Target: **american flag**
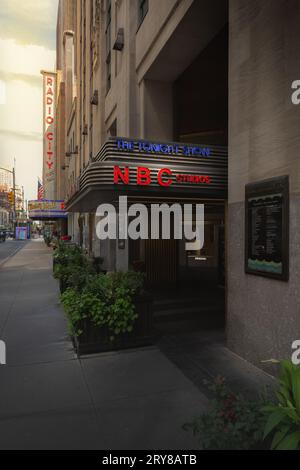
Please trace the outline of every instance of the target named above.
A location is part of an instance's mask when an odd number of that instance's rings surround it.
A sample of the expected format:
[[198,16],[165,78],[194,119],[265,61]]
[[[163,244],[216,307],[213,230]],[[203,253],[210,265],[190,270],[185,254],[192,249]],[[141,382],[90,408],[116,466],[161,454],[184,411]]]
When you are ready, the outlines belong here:
[[39,177],[38,179],[38,187],[37,194],[38,200],[42,200],[44,197],[44,188],[42,183]]

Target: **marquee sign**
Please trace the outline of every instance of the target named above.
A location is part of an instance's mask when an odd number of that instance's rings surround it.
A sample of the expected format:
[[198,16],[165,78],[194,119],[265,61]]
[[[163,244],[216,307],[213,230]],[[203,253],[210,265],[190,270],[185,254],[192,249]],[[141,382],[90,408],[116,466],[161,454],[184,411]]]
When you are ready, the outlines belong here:
[[131,140],[120,139],[116,139],[115,143],[117,149],[127,151],[131,151],[146,152],[156,154],[176,155],[197,156],[208,157],[211,153],[211,149],[207,147],[177,143],[170,143],[150,142],[142,140],[135,141]]
[[228,152],[226,146],[182,143],[178,142],[157,142],[119,137],[109,138],[81,173],[78,182],[77,191],[67,195],[67,210],[86,211],[97,203],[110,197],[116,197],[118,193],[141,197],[153,196],[182,198],[187,197],[210,199],[227,199],[227,174]]
[[29,218],[37,220],[42,219],[47,219],[66,218],[67,214],[65,210],[65,204],[63,200],[32,200],[28,202],[28,208]]
[[55,197],[56,181],[56,157],[55,153],[56,143],[56,137],[55,133],[56,121],[55,105],[56,99],[56,73],[50,72],[42,72],[44,84],[43,85],[43,133],[44,137],[43,146],[43,174],[44,196],[52,199]]

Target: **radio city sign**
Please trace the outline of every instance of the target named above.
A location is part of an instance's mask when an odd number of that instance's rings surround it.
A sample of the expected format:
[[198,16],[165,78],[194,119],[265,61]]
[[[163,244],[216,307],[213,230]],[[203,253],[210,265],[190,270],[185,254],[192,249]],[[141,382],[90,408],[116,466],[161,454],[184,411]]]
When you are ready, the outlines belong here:
[[48,75],[45,78],[45,129],[46,149],[45,147],[46,160],[45,162],[48,169],[48,179],[51,170],[54,170],[54,128],[54,111],[55,101],[54,103],[55,95],[55,77]]
[[32,200],[28,202],[28,210],[29,218],[39,219],[48,218],[66,218],[67,214],[65,210],[65,204],[63,200]]
[[55,110],[56,102],[56,74],[52,72],[42,72],[44,81],[43,102],[44,114],[44,135],[43,158],[44,169],[43,176],[44,188],[46,196],[51,199],[55,197],[55,176],[56,172],[55,137],[55,126],[56,114]]
[[[171,168],[163,168],[157,171],[156,180],[160,186],[164,187],[168,187],[175,183],[181,183],[204,184],[206,185],[211,183],[211,177],[208,175],[199,175],[174,172]],[[122,170],[118,165],[114,165],[114,184],[122,184],[128,185],[131,183],[130,174],[130,168],[125,166]],[[152,182],[151,170],[147,167],[142,166],[138,166],[136,172],[136,184],[140,186],[149,186]]]
[[183,155],[191,157],[196,156],[205,157],[209,157],[211,153],[211,149],[210,148],[193,145],[184,144],[176,143],[163,143],[143,141],[142,140],[136,141],[132,140],[116,139],[116,145],[118,150],[121,150],[134,152],[159,154],[172,155]]

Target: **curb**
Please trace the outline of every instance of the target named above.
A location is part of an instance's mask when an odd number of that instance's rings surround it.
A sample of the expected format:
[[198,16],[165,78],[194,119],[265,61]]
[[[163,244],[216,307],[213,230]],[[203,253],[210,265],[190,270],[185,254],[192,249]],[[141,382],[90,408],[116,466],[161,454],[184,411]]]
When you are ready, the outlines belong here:
[[8,256],[4,259],[5,260],[0,261],[0,269],[4,266],[7,261],[14,256],[17,252],[21,250],[25,245],[22,245],[20,246]]

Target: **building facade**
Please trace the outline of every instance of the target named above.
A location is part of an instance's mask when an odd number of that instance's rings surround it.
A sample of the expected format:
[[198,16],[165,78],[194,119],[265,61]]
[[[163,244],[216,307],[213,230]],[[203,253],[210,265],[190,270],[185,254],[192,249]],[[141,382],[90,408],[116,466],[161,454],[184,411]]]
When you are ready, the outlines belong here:
[[14,214],[14,202],[13,197],[14,199],[13,184],[13,171],[9,169],[1,168],[0,169],[0,226],[8,228],[12,225]]
[[[57,36],[57,65],[59,96],[57,111],[57,153],[64,162],[60,197],[66,197],[69,235],[92,255],[103,258],[104,270],[125,270],[137,265],[142,266],[149,285],[191,285],[197,290],[203,286],[222,291],[223,312],[229,348],[260,367],[262,359],[290,357],[292,343],[300,334],[298,279],[299,244],[297,226],[300,215],[298,210],[299,176],[297,153],[299,142],[298,124],[300,115],[290,98],[291,84],[297,77],[300,59],[297,47],[300,6],[295,0],[221,0],[61,0],[59,6]],[[96,208],[102,202],[115,203],[121,194],[128,195],[130,205],[136,202],[200,202],[205,204],[205,247],[197,253],[185,253],[181,244],[172,240],[144,241],[99,240],[96,235]],[[284,262],[280,257],[281,245],[275,245],[273,232],[267,232],[268,254],[263,256],[264,242],[258,247],[257,239],[262,236],[257,227],[260,219],[252,218],[259,212],[251,212],[252,233],[246,234],[246,186],[274,177],[288,177],[289,219],[285,213],[284,223],[289,229]],[[256,249],[254,262],[264,262],[266,271],[249,272],[246,268],[245,252],[248,239],[250,248]],[[280,269],[282,262],[289,275],[284,278],[268,276],[273,265]],[[138,184],[141,166],[151,179],[151,185]],[[131,175],[127,183],[121,177],[126,171]],[[276,221],[282,216],[279,207]],[[270,210],[260,209],[269,216]]]
[[[251,2],[234,0],[230,2],[229,19],[230,36],[229,43],[229,141],[228,250],[228,311],[227,325],[229,346],[240,355],[258,364],[263,359],[290,357],[291,343],[300,337],[299,284],[299,219],[299,182],[300,172],[298,155],[300,143],[299,125],[300,109],[291,102],[291,86],[294,80],[299,79],[300,62],[299,39],[300,3],[295,1],[257,1]],[[243,266],[245,235],[244,224],[245,184],[285,175],[289,178],[289,219],[286,223],[289,233],[289,279],[284,282],[264,277],[246,274]]]
[[8,210],[1,207],[0,208],[0,227],[3,228],[3,227],[8,228],[9,226],[10,219],[9,215],[10,215]]

